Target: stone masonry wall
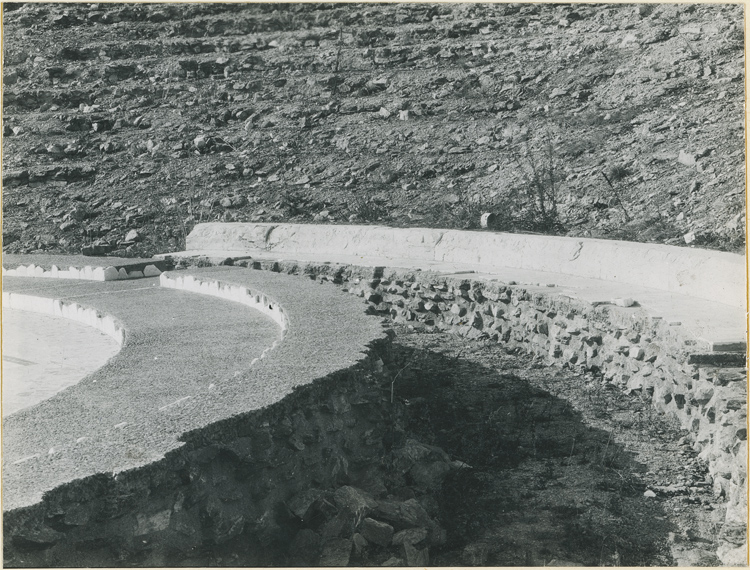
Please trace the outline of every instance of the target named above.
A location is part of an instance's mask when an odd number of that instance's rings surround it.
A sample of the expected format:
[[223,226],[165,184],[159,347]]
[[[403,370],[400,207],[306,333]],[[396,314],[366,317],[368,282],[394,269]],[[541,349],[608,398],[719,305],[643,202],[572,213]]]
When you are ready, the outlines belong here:
[[743,354],[702,354],[705,348],[685,334],[680,327],[650,316],[636,306],[623,307],[612,304],[594,304],[558,295],[554,288],[522,286],[448,277],[426,272],[325,264],[299,264],[292,262],[259,261],[250,263],[258,269],[307,274],[311,277],[338,283],[352,294],[363,297],[372,313],[389,314],[396,321],[422,328],[445,330],[473,339],[489,339],[547,357],[550,364],[598,370],[613,387],[650,398],[655,409],[676,417],[692,438],[694,448],[707,463],[716,496],[726,507],[725,523],[720,534],[719,558],[726,564],[746,564],[747,478],[747,388]]
[[[427,566],[430,548],[446,539],[435,518],[429,494],[453,466],[440,450],[402,439],[398,410],[390,401],[389,342],[372,345],[368,357],[351,368],[321,379],[264,410],[231,418],[185,435],[185,446],[148,467],[114,475],[104,474],[73,482],[50,493],[36,506],[5,513],[5,564],[11,566],[207,565],[345,565],[349,562],[364,564],[368,549],[390,564]],[[649,397],[657,409],[677,417],[708,464],[717,498],[724,499],[726,514],[718,554],[725,564],[744,564],[746,510],[746,386],[744,369],[734,365],[734,355],[721,355],[713,361],[700,355],[700,346],[663,320],[651,318],[638,308],[587,303],[555,294],[554,288],[518,286],[380,268],[251,261],[254,268],[300,274],[335,283],[368,304],[367,310],[414,326],[451,331],[469,338],[493,340],[546,356],[551,364],[598,369],[613,387]],[[407,472],[418,487],[407,489],[403,477]]]
[[390,402],[390,343],[389,338],[370,347],[369,356],[357,365],[298,390],[280,402],[261,411],[238,416],[184,435],[185,446],[150,466],[117,474],[103,474],[76,481],[47,494],[39,505],[5,513],[5,565],[15,567],[225,565],[260,566],[345,566],[350,562],[363,564],[371,557],[400,566],[429,564],[429,547],[445,542],[445,533],[436,521],[437,505],[430,497],[449,470],[457,468],[442,450],[405,438],[401,425],[402,408]]

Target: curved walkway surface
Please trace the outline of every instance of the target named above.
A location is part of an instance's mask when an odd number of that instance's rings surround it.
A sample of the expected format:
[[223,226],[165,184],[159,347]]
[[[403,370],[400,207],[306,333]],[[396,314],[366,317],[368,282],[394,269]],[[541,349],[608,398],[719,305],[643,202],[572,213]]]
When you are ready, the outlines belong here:
[[[114,317],[125,326],[126,336],[121,352],[93,374],[49,399],[4,419],[3,499],[5,512],[37,503],[47,491],[74,480],[98,474],[116,473],[150,464],[181,445],[182,434],[275,403],[300,386],[346,368],[365,358],[368,347],[386,334],[380,319],[366,315],[361,300],[304,278],[239,268],[223,267],[165,273],[158,278],[98,283],[79,281],[24,278],[4,278],[4,296],[17,294],[57,299],[95,308]],[[283,312],[283,328],[262,313],[226,299],[266,303],[270,316]],[[186,288],[200,289],[205,295],[178,289]]]
[[238,223],[207,223],[197,225],[187,239],[188,251],[161,255],[174,258],[202,256],[219,259],[281,260],[427,270],[454,275],[469,273],[471,278],[554,288],[556,293],[596,304],[609,303],[615,299],[632,299],[650,315],[681,327],[694,337],[704,351],[744,351],[746,346],[747,316],[746,266],[744,256],[708,250],[607,240],[416,228],[390,228],[378,226]]
[[273,321],[255,311],[214,298],[160,288],[157,278],[106,283],[20,278],[5,278],[3,284],[4,292],[54,298],[94,307],[117,318],[126,328],[126,340],[121,352],[106,365],[77,384],[36,405],[4,419],[4,506],[6,510],[36,502],[44,492],[68,481],[101,472],[116,472],[152,462],[177,445],[179,436],[185,431],[216,419],[216,410],[207,410],[199,403],[210,398],[215,386],[242,395],[250,391],[243,383],[242,375],[257,357],[280,336],[279,328]]

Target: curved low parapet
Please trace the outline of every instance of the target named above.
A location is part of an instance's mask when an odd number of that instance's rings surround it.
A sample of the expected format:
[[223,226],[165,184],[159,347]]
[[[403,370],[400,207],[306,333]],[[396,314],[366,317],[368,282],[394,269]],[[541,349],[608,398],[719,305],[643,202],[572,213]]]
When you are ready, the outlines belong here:
[[3,292],[2,299],[2,304],[4,308],[33,312],[68,319],[92,327],[109,336],[122,346],[125,339],[125,331],[121,323],[111,315],[102,313],[94,308],[81,305],[76,302],[19,293]]
[[29,255],[9,254],[3,256],[3,275],[13,277],[24,277],[83,280],[92,281],[113,281],[158,276],[170,266],[162,260],[146,259],[135,259],[107,257],[69,256],[35,254]]
[[210,279],[205,279],[198,276],[175,273],[163,273],[160,277],[160,286],[167,288],[208,295],[243,304],[269,317],[276,322],[284,333],[288,327],[288,320],[284,308],[272,297],[261,291],[248,286],[233,285]]
[[187,249],[192,252],[205,251],[231,253],[266,251],[283,257],[304,254],[350,256],[366,263],[367,259],[382,258],[414,267],[428,268],[436,264],[457,264],[464,268],[490,272],[506,268],[544,272],[651,288],[674,294],[703,299],[744,308],[746,301],[745,257],[734,254],[690,248],[607,240],[518,234],[414,228],[392,228],[380,226],[233,223],[207,223],[197,225],[187,239]]

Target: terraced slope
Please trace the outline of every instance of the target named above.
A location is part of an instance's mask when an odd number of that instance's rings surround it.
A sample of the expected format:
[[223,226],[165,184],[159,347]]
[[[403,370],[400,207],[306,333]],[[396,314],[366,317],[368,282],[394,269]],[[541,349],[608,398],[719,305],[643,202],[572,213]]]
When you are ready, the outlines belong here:
[[[51,252],[140,255],[179,249],[196,221],[249,221],[376,222],[399,226],[478,227],[481,212],[497,214],[496,228],[693,245],[739,251],[744,244],[743,9],[741,5],[367,4],[28,4],[4,4],[4,252]],[[532,191],[540,180],[545,201]]]

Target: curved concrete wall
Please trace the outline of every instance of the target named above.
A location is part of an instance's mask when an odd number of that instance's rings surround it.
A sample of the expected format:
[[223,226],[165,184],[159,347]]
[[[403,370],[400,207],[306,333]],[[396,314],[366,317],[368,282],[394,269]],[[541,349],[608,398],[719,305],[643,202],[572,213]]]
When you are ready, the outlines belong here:
[[27,311],[65,318],[94,328],[111,337],[122,347],[125,339],[125,329],[112,315],[102,314],[94,308],[85,307],[74,302],[17,293],[3,292],[2,297],[2,306],[7,308]]
[[345,226],[290,224],[208,223],[197,225],[187,239],[187,249],[233,252],[271,251],[281,254],[346,255],[364,257],[381,257],[416,262],[445,262],[467,264],[484,271],[500,268],[513,268],[548,272],[618,282],[657,289],[677,294],[706,299],[744,308],[746,304],[746,272],[744,256],[716,251],[608,240],[418,228],[392,228],[380,226]]
[[9,268],[3,268],[3,273],[8,276],[71,279],[97,281],[109,281],[157,276],[161,274],[161,270],[153,264],[146,265],[143,269],[137,269],[129,271],[125,267],[105,266],[88,266],[78,267],[70,266],[66,269],[62,269],[55,265],[51,265],[50,268],[30,264]]
[[[251,288],[238,285],[234,285],[212,280],[203,280],[190,275],[183,276],[171,273],[161,273],[160,278],[160,286],[167,288],[208,295],[235,302],[245,305],[269,317],[280,326],[283,339],[289,325],[288,318],[283,308],[277,301],[260,291]],[[260,356],[252,361],[251,365],[266,357],[269,352],[277,347],[280,341],[278,340],[262,352]]]
[[183,276],[175,273],[163,273],[160,277],[160,286],[162,287],[209,295],[235,302],[240,303],[258,311],[274,320],[280,327],[282,331],[282,337],[288,326],[288,319],[282,306],[271,297],[262,292],[246,287],[227,284],[217,281],[205,281],[190,275]]

